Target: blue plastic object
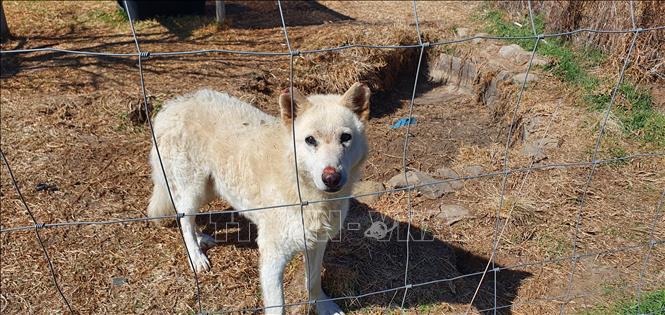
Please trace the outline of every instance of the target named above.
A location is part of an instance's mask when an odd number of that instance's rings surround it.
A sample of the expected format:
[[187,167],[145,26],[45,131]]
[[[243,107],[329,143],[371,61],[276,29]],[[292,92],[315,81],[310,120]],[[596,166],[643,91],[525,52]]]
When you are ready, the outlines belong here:
[[391,129],[395,129],[409,125],[413,125],[416,124],[416,118],[414,117],[410,117],[412,118],[402,118],[400,119],[392,125],[390,127]]

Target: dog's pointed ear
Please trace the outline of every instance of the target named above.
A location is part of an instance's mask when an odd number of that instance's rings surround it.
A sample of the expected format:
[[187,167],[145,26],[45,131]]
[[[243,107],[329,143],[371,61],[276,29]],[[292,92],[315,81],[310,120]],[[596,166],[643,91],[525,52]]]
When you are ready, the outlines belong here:
[[362,83],[356,82],[348,89],[342,97],[341,104],[349,108],[364,122],[368,121],[370,112],[369,105],[370,107],[370,100],[371,92],[369,88],[366,84]]
[[279,102],[281,111],[281,116],[284,123],[288,124],[311,105],[307,98],[303,95],[295,88],[292,89],[293,94],[290,93],[290,89],[286,88],[288,89],[283,90],[279,98]]

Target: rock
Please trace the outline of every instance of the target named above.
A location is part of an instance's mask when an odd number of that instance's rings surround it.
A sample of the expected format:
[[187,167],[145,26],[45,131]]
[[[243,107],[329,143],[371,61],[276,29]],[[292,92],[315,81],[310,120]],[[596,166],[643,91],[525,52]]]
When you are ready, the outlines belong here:
[[[446,167],[442,167],[436,171],[436,176],[441,178],[442,179],[457,179],[460,177],[458,173],[451,169]],[[451,188],[455,190],[458,190],[464,187],[462,180],[454,180],[456,181],[451,181],[446,183],[450,184]]]
[[115,286],[119,286],[126,285],[128,282],[126,278],[119,277],[115,277],[113,278],[112,279],[112,284]]
[[435,175],[439,177],[446,178],[455,178],[459,177],[457,173],[458,172],[456,172],[450,168],[446,167],[441,167],[435,171]]
[[551,149],[559,147],[559,142],[557,139],[549,138],[541,138],[543,139],[536,140],[528,143],[523,146],[522,152],[525,156],[530,157],[536,162],[544,160],[547,156],[545,153],[545,149]]
[[[526,64],[529,62],[530,58],[530,52],[529,54],[525,54],[516,56],[513,60],[513,62],[517,65],[524,65],[526,68]],[[535,61],[535,58],[534,59]]]
[[512,77],[512,81],[516,84],[523,85],[525,78],[527,82],[535,82],[539,79],[537,75],[530,73],[527,78],[526,73],[519,73],[521,74],[517,74]]
[[524,124],[523,133],[523,138],[525,142],[530,141],[533,137],[537,138],[537,135],[543,130],[546,122],[544,117],[540,116],[535,116],[527,119]]
[[515,44],[511,44],[511,45],[502,46],[499,50],[499,55],[504,58],[513,60],[516,58],[520,58],[524,55],[528,55],[529,53],[522,49],[519,45]]
[[[531,58],[532,52],[523,50],[519,45],[513,44],[514,45],[502,46],[499,50],[499,56],[510,61],[516,65],[524,65],[525,67]],[[532,61],[532,65],[543,66],[547,66],[552,62],[546,58],[541,56],[535,55]],[[495,61],[493,64],[501,65],[501,63]],[[500,58],[494,58],[500,60]]]
[[354,184],[352,192],[353,195],[360,195],[377,192],[382,192],[378,194],[366,195],[368,196],[357,197],[356,200],[366,204],[372,204],[379,200],[385,189],[384,185],[382,183],[373,181],[361,181]]
[[468,176],[477,176],[484,173],[484,170],[482,166],[478,165],[471,165],[464,168],[464,173]]
[[542,57],[536,56],[535,55],[532,61],[532,65],[542,66],[546,66],[550,64],[550,61],[547,59]]
[[499,54],[504,58],[511,58],[515,56],[516,55],[525,53],[525,52],[519,45],[515,44],[510,44],[512,45],[508,45],[502,46],[499,50]]
[[[472,43],[477,44],[479,44],[485,40],[486,39],[480,38],[474,38],[472,41]],[[488,36],[488,34],[484,33],[479,33],[474,36],[475,37]]]
[[440,83],[470,89],[472,89],[478,77],[479,73],[478,68],[474,62],[468,59],[463,59],[447,54],[442,54],[434,63],[430,68],[429,77],[432,82]]
[[[517,44],[502,46],[499,50],[499,55],[504,58],[509,60],[518,65],[523,65],[529,62],[532,53],[523,49]],[[549,60],[535,55],[532,64],[537,65],[544,66],[549,64]]]
[[465,28],[461,27],[463,28],[457,28],[456,32],[456,36],[460,38],[463,38],[468,36],[469,32],[469,28]]
[[489,107],[493,111],[496,107],[496,103],[502,98],[498,89],[500,82],[507,80],[510,76],[509,72],[502,70],[492,78],[490,82],[482,93],[482,100],[485,105]]
[[437,215],[441,217],[445,220],[446,224],[451,225],[463,219],[472,217],[469,210],[461,206],[457,205],[445,204],[439,205],[440,213]]
[[408,185],[403,173],[393,176],[385,185],[390,188],[401,188],[413,185],[417,186],[424,185],[416,188],[417,191],[425,197],[431,199],[438,199],[446,193],[453,192],[454,190],[450,184],[446,182],[442,183],[436,183],[440,181],[422,172],[416,171],[409,171],[405,174],[408,179]]

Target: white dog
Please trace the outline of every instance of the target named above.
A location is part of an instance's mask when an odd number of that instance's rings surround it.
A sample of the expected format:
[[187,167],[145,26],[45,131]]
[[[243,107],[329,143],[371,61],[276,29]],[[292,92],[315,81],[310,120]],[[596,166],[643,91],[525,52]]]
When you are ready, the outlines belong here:
[[[343,95],[313,95],[306,98],[294,89],[292,95],[287,91],[280,95],[281,120],[226,94],[205,90],[170,101],[157,115],[154,122],[155,133],[168,183],[178,213],[188,214],[179,220],[194,270],[199,272],[210,270],[210,262],[200,247],[212,239],[197,232],[194,215],[198,209],[216,197],[221,197],[238,210],[284,205],[299,205],[241,212],[258,227],[257,241],[260,253],[260,277],[266,314],[283,314],[283,270],[295,253],[304,252],[306,242],[309,272],[306,276],[310,299],[318,301],[328,299],[321,287],[321,266],[327,240],[338,232],[350,206],[348,199],[326,201],[304,205],[302,216],[296,180],[295,155],[302,201],[315,201],[350,195],[353,184],[359,177],[369,150],[363,127],[369,116],[370,89],[364,84],[356,83]],[[174,214],[156,151],[154,145],[151,154],[154,188],[148,209],[150,217]],[[332,301],[316,302],[318,314],[343,314],[342,310]],[[293,145],[292,123],[294,119],[296,152]]]

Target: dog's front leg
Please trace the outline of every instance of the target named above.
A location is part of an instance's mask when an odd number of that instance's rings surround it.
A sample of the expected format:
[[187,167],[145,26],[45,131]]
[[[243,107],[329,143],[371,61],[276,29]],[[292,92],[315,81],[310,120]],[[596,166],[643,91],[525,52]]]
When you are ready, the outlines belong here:
[[314,247],[308,249],[307,259],[308,266],[305,271],[306,275],[306,284],[308,287],[310,299],[317,301],[316,304],[317,313],[320,315],[344,315],[344,313],[338,305],[332,301],[327,301],[329,298],[323,291],[321,287],[321,268],[327,241],[318,241],[313,243]]
[[284,250],[278,245],[273,243],[263,244],[259,241],[260,261],[260,279],[265,310],[265,314],[283,314],[284,310],[283,306],[284,302],[283,293],[283,274],[285,267],[290,260],[293,254]]
[[[181,202],[182,207],[179,207],[179,213],[186,213],[191,215],[180,218],[180,223],[183,235],[188,252],[189,258],[191,261],[190,267],[197,272],[204,272],[210,270],[210,263],[208,259],[201,249],[201,248],[197,239],[195,218],[192,214],[196,213],[197,206],[193,203],[187,203]],[[195,209],[193,210],[187,210],[181,211],[180,209]]]

